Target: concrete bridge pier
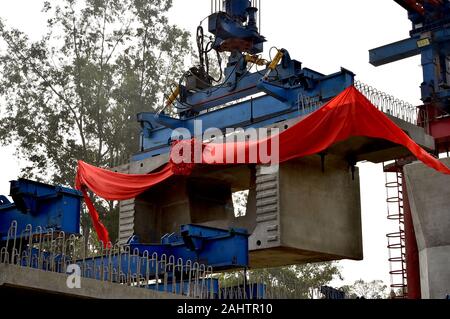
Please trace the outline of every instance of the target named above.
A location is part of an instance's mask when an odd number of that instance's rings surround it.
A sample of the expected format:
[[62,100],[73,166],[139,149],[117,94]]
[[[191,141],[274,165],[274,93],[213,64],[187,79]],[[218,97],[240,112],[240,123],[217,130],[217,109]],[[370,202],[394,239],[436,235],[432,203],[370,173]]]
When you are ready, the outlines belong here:
[[[439,173],[427,167],[421,163],[416,162],[405,166],[404,170],[408,193],[419,252],[420,276],[422,298],[427,299],[443,299],[450,294],[450,176]],[[450,167],[450,158],[442,160],[446,165]]]

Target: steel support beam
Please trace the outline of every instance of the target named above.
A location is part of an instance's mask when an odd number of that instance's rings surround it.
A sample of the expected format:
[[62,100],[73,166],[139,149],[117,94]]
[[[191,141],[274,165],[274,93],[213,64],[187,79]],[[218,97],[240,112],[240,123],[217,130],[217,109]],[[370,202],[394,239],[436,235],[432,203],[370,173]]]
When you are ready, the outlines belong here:
[[402,60],[403,59],[415,56],[421,53],[421,48],[419,48],[418,43],[419,37],[415,37],[413,38],[409,38],[377,48],[370,50],[369,53],[370,63],[375,66],[379,66]]

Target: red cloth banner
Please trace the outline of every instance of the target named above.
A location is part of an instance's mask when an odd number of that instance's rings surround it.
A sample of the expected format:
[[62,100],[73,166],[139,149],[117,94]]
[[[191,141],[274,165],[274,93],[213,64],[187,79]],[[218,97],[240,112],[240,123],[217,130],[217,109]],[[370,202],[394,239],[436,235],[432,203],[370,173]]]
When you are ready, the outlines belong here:
[[[344,141],[351,137],[360,136],[383,139],[405,147],[423,163],[440,172],[450,175],[450,169],[419,146],[384,114],[380,111],[354,87],[350,87],[324,106],[287,130],[273,137],[255,142],[249,142],[214,144],[199,144],[202,151],[201,165],[238,164],[237,158],[244,158],[246,164],[267,164],[255,149],[265,145],[269,150],[268,155],[273,151],[279,151],[276,162],[282,163],[290,160],[320,153],[336,143]],[[146,175],[131,175],[116,173],[103,169],[97,168],[80,161],[76,179],[76,189],[84,191],[86,202],[99,238],[104,244],[109,242],[107,231],[100,221],[93,205],[86,193],[86,189],[107,200],[125,200],[134,198],[153,186],[175,175],[188,175],[195,166],[191,163],[173,161],[175,157],[180,157],[180,151],[187,143],[193,153],[195,146],[195,141],[182,141],[173,146],[171,160],[160,172]],[[277,150],[273,149],[275,138],[277,142]],[[193,155],[189,153],[188,159],[194,159]],[[257,158],[250,155],[257,154]]]
[[98,213],[89,196],[86,191],[90,190],[98,196],[106,200],[114,201],[115,200],[125,200],[134,198],[148,189],[174,175],[171,164],[166,165],[160,172],[147,175],[134,175],[122,174],[95,167],[79,160],[75,186],[76,189],[82,191],[91,219],[93,225],[99,239],[106,247],[110,245],[109,233],[106,228],[100,221]]

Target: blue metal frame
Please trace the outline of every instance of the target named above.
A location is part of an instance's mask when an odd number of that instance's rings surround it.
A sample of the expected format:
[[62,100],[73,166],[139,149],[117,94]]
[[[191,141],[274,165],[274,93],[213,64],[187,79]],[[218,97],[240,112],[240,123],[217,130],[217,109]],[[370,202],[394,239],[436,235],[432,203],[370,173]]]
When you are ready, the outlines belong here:
[[55,231],[63,231],[68,234],[79,234],[80,226],[81,193],[75,190],[66,188],[59,186],[52,186],[24,179],[11,182],[10,194],[15,202],[11,204],[8,199],[3,196],[0,200],[0,240],[5,240],[10,226],[13,221],[17,221],[17,231],[20,236],[26,229],[27,225],[31,225],[35,229],[40,226],[43,232],[52,229]]
[[160,256],[164,254],[168,256],[174,256],[176,260],[181,259],[185,261],[189,260],[210,266],[215,270],[239,268],[246,268],[249,266],[248,245],[248,234],[246,230],[238,229],[223,230],[209,227],[192,225],[183,225],[179,234],[168,234],[162,237],[161,244],[148,244],[140,243],[139,238],[135,235],[129,240],[129,244],[132,251],[138,250],[142,256],[146,252],[150,256],[155,253]]
[[325,299],[332,300],[344,300],[346,296],[345,292],[341,290],[333,288],[333,287],[326,286],[322,286],[321,288],[320,286],[320,291],[325,297]]
[[[282,81],[271,81],[261,80],[261,73],[253,73],[246,76],[237,84],[235,90],[230,93],[229,88],[210,89],[194,94],[187,99],[192,106],[191,111],[195,111],[195,115],[189,117],[185,114],[181,114],[180,119],[171,117],[164,114],[146,113],[138,114],[138,120],[141,124],[141,152],[132,156],[132,161],[139,161],[169,152],[172,141],[172,135],[175,129],[183,128],[188,130],[192,136],[202,135],[208,128],[217,128],[221,130],[228,128],[260,128],[308,114],[312,109],[302,109],[299,98],[304,97],[314,98],[323,103],[331,99],[354,83],[354,73],[342,68],[340,72],[326,76],[312,70],[297,68],[301,64],[295,61],[295,68],[291,66],[290,70],[285,70],[281,64],[277,70]],[[218,110],[208,112],[209,109],[244,98],[248,99]],[[201,121],[202,125],[201,131],[194,131],[195,121]],[[255,98],[250,97],[258,93],[266,94]]]
[[[4,196],[0,197],[0,241],[7,241],[9,228],[13,222],[17,222],[17,234],[9,234],[9,237],[22,238],[29,240],[30,231],[29,225],[36,232],[42,233],[50,230],[64,232],[68,235],[80,233],[80,210],[82,194],[75,190],[21,179],[11,182],[11,195],[14,200],[13,204]],[[249,264],[248,247],[248,234],[246,230],[240,229],[224,230],[201,226],[187,225],[181,227],[179,233],[167,234],[161,238],[161,243],[153,245],[140,242],[137,236],[130,238],[129,243],[131,252],[138,252],[142,257],[145,253],[150,256],[154,254],[172,256],[176,259],[188,260],[211,266],[216,270],[224,269],[247,268]],[[140,258],[134,260],[125,254],[113,257],[113,263],[119,265],[124,269],[131,266],[135,271]],[[100,266],[104,259],[104,255],[91,259],[92,265]]]
[[[314,110],[302,109],[300,98],[312,98],[319,103],[325,103],[354,83],[354,73],[344,69],[334,74],[328,75],[303,67],[301,62],[291,59],[289,52],[284,49],[278,50],[284,55],[275,70],[268,66],[263,70],[251,73],[244,52],[249,52],[253,54],[262,52],[262,46],[266,39],[259,34],[256,24],[256,14],[258,8],[252,8],[252,2],[247,0],[224,0],[224,11],[215,12],[209,18],[209,30],[215,37],[213,49],[231,52],[227,66],[224,71],[225,79],[221,84],[204,89],[180,84],[179,89],[180,95],[175,104],[178,115],[176,118],[163,113],[138,113],[138,121],[142,124],[140,152],[131,157],[133,162],[168,153],[172,142],[172,133],[177,129],[187,129],[192,137],[198,137],[211,128],[223,130],[227,128],[260,128],[308,114]],[[194,131],[194,121],[201,121],[202,129]],[[251,49],[245,46],[250,43]]]
[[[100,281],[125,282],[135,280],[128,275],[131,274],[139,274],[143,278],[147,278],[151,281],[144,288],[162,292],[174,293],[180,295],[192,295],[192,286],[193,282],[189,280],[190,276],[189,272],[195,271],[192,265],[188,268],[187,264],[179,265],[177,259],[174,260],[175,264],[168,267],[169,260],[165,263],[160,261],[144,258],[137,254],[122,253],[117,255],[100,256],[83,260],[76,260],[64,259],[63,256],[55,256],[53,265],[47,262],[53,257],[48,253],[44,252],[39,265],[39,251],[33,247],[31,252],[30,265],[27,260],[23,259],[22,266],[38,269],[47,270],[51,267],[55,267],[54,271],[60,273],[64,273],[63,260],[65,264],[69,263],[78,264],[84,273],[83,275]],[[247,284],[234,287],[226,287],[227,290],[239,289],[244,292],[248,299],[252,298],[253,300],[264,299],[266,295],[266,285],[258,283],[254,284]],[[225,296],[225,288],[219,288],[219,280],[214,278],[203,278],[203,289],[202,294],[218,300],[221,296]],[[166,283],[155,283],[156,279],[160,280],[166,278]],[[114,265],[114,268],[109,267],[110,263]],[[102,269],[102,271],[94,271],[94,269]]]
[[421,86],[422,100],[425,104],[433,104],[441,108],[445,111],[450,112],[450,12],[450,1],[444,1],[440,4],[423,1],[418,2],[424,8],[417,10],[417,3],[413,5],[406,1],[397,0],[395,1],[408,10],[409,18],[413,25],[413,29],[410,33],[410,38],[371,50],[369,53],[370,63],[376,66],[387,64],[420,54],[422,58],[423,76],[424,81]]
[[252,6],[250,0],[225,0],[224,11],[214,13],[208,17],[208,28],[209,32],[216,36],[213,45],[213,49],[221,51],[225,51],[232,47],[238,48],[243,51],[255,54],[263,52],[263,44],[266,40],[263,36],[259,34],[256,22],[256,15],[259,9]]
[[[137,236],[133,236],[128,243],[130,251],[123,251],[119,254],[102,255],[84,260],[73,260],[72,263],[79,264],[83,263],[87,269],[104,269],[95,275],[97,280],[106,280],[111,277],[110,269],[104,265],[112,264],[124,274],[135,274],[139,273],[145,278],[152,278],[167,271],[165,264],[149,259],[153,256],[166,256],[174,259],[177,266],[180,259],[185,265],[189,260],[192,264],[196,263],[210,267],[215,271],[237,269],[247,269],[249,265],[248,244],[248,235],[247,231],[240,229],[223,230],[202,226],[186,225],[181,227],[180,234],[168,234],[162,237],[161,244],[141,244]],[[44,256],[42,265],[38,264],[39,257],[29,259],[33,261],[30,267],[46,269],[50,266],[44,262],[50,259],[49,253],[42,252]],[[62,272],[62,264],[57,262],[62,260],[63,256],[56,256],[57,272]],[[39,251],[34,248],[30,251],[32,256],[38,256]],[[173,269],[174,273],[181,269]],[[140,258],[144,256],[151,257],[149,258]],[[170,279],[172,274],[168,272]]]
[[419,36],[414,36],[414,37],[406,39],[387,45],[375,49],[369,50],[369,55],[370,63],[375,66],[381,66],[390,63],[405,59],[420,54],[422,50],[418,46]]

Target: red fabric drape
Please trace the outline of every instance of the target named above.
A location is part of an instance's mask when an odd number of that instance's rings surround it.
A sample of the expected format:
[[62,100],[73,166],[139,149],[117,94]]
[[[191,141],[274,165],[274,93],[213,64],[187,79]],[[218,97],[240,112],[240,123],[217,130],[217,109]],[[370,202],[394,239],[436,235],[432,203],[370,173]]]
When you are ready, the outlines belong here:
[[[450,169],[419,146],[404,132],[383,113],[376,108],[371,102],[354,87],[350,87],[318,110],[287,130],[278,135],[279,143],[279,161],[282,163],[290,160],[320,153],[335,144],[351,137],[362,136],[387,140],[405,147],[422,162],[432,168],[445,174],[450,174]],[[234,154],[245,153],[246,159],[250,158],[249,154],[258,152],[252,152],[252,148],[258,148],[262,144],[267,144],[270,150],[271,141],[264,141],[245,143],[223,144],[209,144],[204,146],[203,163],[218,164],[222,163],[233,164],[226,160],[230,151]],[[217,159],[217,154],[223,154],[222,158]],[[261,163],[259,156],[256,163]]]
[[105,245],[109,245],[110,241],[108,232],[106,228],[100,221],[99,216],[86,190],[89,189],[97,195],[106,200],[125,200],[134,198],[148,189],[174,175],[171,164],[165,166],[160,172],[147,175],[130,175],[113,172],[92,166],[79,160],[76,178],[75,188],[82,191],[84,199],[89,211],[93,225],[100,241]]
[[97,234],[98,239],[102,242],[104,246],[109,248],[111,244],[109,238],[109,234],[106,228],[100,220],[99,217],[98,213],[95,207],[85,189],[81,189],[87,207],[91,218],[92,223]]
[[[450,169],[419,146],[386,116],[374,106],[354,87],[350,87],[323,107],[289,129],[276,136],[279,142],[279,162],[281,163],[294,159],[320,153],[334,144],[355,136],[361,136],[384,139],[403,146],[410,150],[417,158],[430,167],[445,174],[450,174]],[[186,142],[193,149],[194,141],[187,141],[176,144],[171,154],[171,161],[160,172],[147,175],[129,175],[116,173],[91,166],[80,160],[76,180],[76,188],[80,190],[90,189],[94,193],[107,200],[124,200],[134,198],[149,188],[163,181],[176,174],[187,175],[193,169],[193,165],[182,163],[178,165],[174,164],[172,160]],[[211,165],[228,164],[235,164],[239,154],[245,153],[246,164],[259,164],[265,161],[259,157],[251,159],[250,155],[254,149],[266,144],[270,151],[274,137],[262,141],[242,143],[201,145],[203,152],[202,163]],[[109,242],[108,233],[99,220],[97,213],[85,191],[86,200],[95,228],[100,239],[105,243]],[[227,156],[231,150],[234,157]]]
[[172,165],[167,165],[160,171],[156,173],[145,175],[133,175],[117,173],[90,165],[79,160],[75,187],[79,190],[83,189],[83,187],[89,189],[99,196],[106,200],[112,201],[117,200],[125,200],[134,198],[148,189],[174,175],[172,168]]

